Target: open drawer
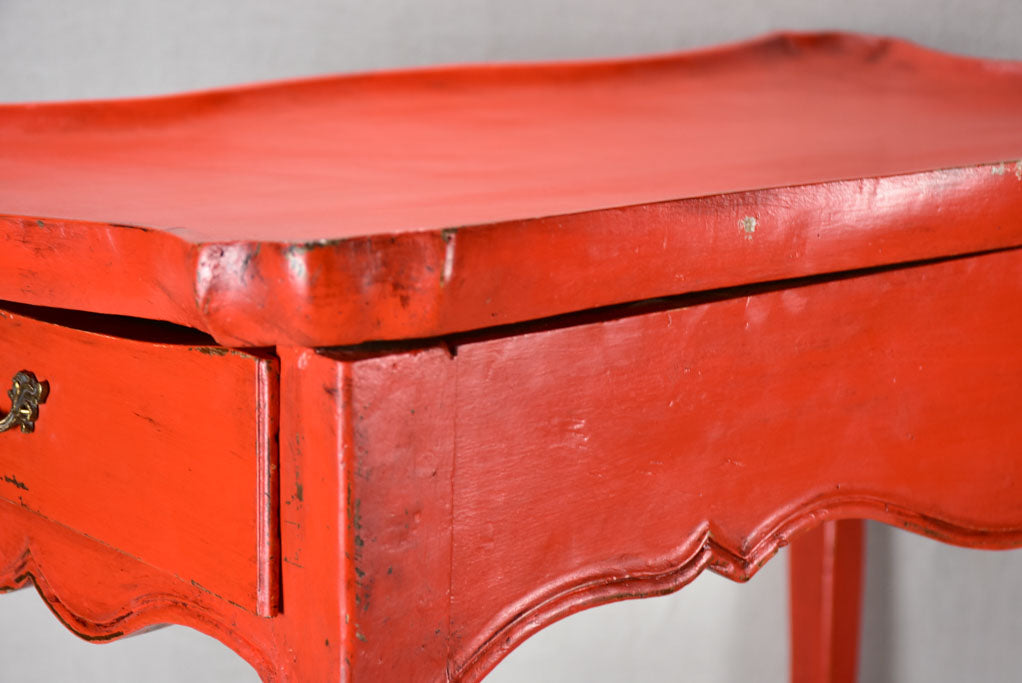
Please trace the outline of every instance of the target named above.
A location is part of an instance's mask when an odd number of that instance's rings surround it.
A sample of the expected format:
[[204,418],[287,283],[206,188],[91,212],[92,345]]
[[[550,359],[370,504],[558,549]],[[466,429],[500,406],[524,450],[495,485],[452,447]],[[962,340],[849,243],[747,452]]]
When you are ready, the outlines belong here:
[[[0,435],[0,497],[69,527],[176,576],[227,601],[266,617],[277,609],[276,530],[276,430],[278,370],[277,359],[208,345],[204,336],[180,332],[126,336],[48,322],[15,306],[0,310],[0,380],[8,386],[15,374],[26,369],[50,387],[32,432],[16,427]],[[56,319],[101,319],[62,312]]]

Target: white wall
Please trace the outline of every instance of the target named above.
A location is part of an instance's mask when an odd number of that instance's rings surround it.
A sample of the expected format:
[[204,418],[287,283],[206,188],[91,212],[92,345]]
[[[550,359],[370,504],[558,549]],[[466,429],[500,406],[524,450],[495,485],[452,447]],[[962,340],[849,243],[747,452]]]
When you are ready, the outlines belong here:
[[[1022,9],[1017,0],[739,0],[474,0],[176,0],[95,0],[88,2],[45,0],[0,0],[0,102],[148,94],[281,77],[448,62],[551,59],[660,52],[739,39],[779,28],[834,28],[903,36],[931,46],[974,55],[1022,59]],[[749,584],[741,586],[707,574],[675,596],[610,605],[574,616],[537,635],[502,663],[489,680],[500,682],[733,681],[781,682],[787,678],[786,559],[782,553]],[[981,553],[951,548],[871,524],[861,680],[868,683],[1022,681],[1018,642],[1022,634],[1022,553]],[[247,665],[213,640],[179,626],[97,647],[77,640],[59,625],[32,590],[0,596],[0,683],[70,681],[224,682],[257,680]]]
[[994,57],[1022,57],[1022,11],[1017,0],[706,0],[293,0],[89,0],[0,0],[0,100],[58,99],[154,93],[272,78],[435,63],[493,60],[525,60],[634,54],[672,50],[739,39],[779,28],[834,28],[903,36],[947,50]]

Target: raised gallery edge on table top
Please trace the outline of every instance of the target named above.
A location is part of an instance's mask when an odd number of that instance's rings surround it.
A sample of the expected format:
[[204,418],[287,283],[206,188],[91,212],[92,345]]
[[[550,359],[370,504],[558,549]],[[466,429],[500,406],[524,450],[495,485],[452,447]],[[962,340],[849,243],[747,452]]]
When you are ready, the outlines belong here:
[[[0,300],[167,320],[201,329],[228,345],[332,345],[441,335],[655,297],[1019,245],[1022,241],[1022,64],[945,55],[897,40],[844,34],[782,34],[740,45],[661,57],[553,64],[463,66],[323,78],[145,99],[0,105]],[[964,209],[983,203],[983,220]]]

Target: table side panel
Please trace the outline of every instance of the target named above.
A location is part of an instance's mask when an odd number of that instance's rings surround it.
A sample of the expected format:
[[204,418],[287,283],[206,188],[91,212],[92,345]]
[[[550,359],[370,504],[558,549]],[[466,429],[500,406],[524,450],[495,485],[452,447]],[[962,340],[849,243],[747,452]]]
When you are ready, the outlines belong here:
[[1022,250],[1012,250],[744,296],[615,320],[462,345],[457,348],[458,387],[452,603],[455,669],[474,681],[525,636],[554,619],[595,603],[675,590],[708,566],[735,579],[745,579],[797,531],[832,516],[869,516],[953,542],[986,548],[1022,545],[1022,344],[1022,316]]

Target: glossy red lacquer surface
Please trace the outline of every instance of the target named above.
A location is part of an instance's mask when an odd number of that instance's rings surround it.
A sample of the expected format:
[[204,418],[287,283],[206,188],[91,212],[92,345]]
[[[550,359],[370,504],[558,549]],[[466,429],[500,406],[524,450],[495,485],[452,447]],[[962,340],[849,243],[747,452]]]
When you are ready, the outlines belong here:
[[[750,44],[667,57],[595,63],[464,67],[332,78],[144,100],[0,106],[0,215],[0,298],[165,319],[203,329],[230,345],[329,345],[443,334],[656,296],[1020,244],[1018,213],[1022,190],[1022,68],[1013,63],[952,57],[889,39],[830,34],[778,36]],[[962,229],[962,204],[981,192],[989,204],[989,218]]]

